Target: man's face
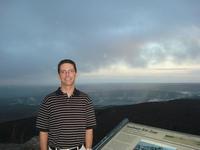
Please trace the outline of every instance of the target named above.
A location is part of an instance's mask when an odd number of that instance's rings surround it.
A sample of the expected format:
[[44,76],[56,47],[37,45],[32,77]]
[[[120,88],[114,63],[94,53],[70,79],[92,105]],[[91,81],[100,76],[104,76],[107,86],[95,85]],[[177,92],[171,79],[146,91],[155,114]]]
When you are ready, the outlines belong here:
[[68,86],[73,86],[75,84],[76,74],[78,73],[76,73],[73,65],[69,63],[65,63],[61,65],[60,68],[59,76],[61,81],[61,85]]

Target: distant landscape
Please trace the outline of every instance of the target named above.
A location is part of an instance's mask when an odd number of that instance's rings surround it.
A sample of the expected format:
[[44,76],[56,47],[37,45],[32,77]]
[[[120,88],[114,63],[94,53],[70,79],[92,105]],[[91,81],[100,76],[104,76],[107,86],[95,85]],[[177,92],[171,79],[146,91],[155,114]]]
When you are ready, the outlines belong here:
[[[95,130],[94,144],[96,144],[107,134],[121,121],[126,118],[133,122],[176,131],[198,135],[200,135],[200,128],[199,130],[200,122],[200,84],[127,84],[101,84],[97,85],[93,84],[89,85],[78,85],[78,88],[89,94],[94,103],[98,126]],[[15,89],[12,95],[7,93],[11,90],[5,90],[0,92],[1,96],[0,107],[0,122],[0,149],[2,144],[15,143],[23,143],[38,135],[38,132],[35,127],[35,121],[38,109],[42,99],[48,93],[58,88],[53,86],[51,87],[32,87],[28,89],[24,87]]]
[[[84,92],[88,93],[92,100],[95,108],[99,108],[112,106],[129,105],[147,102],[165,101],[183,98],[194,98],[198,99],[200,95],[200,84],[177,84],[173,83],[169,84],[163,83],[164,84],[142,83],[106,83],[104,84],[83,84],[77,85],[77,88],[84,91]],[[31,117],[36,115],[40,104],[43,99],[45,95],[59,88],[55,86],[34,86],[26,87],[20,86],[22,87],[0,87],[0,123],[3,122]]]
[[[125,118],[129,118],[129,121],[142,124],[160,128],[176,131],[189,134],[200,135],[200,119],[200,99],[180,99],[176,100],[167,101],[159,102],[150,102],[138,104],[121,106],[113,106],[105,108],[96,109],[97,125],[94,132],[94,146],[113,129]],[[38,150],[38,140],[37,138],[38,132],[35,127],[35,121],[36,117],[34,116],[29,118],[13,121],[2,123],[0,125],[0,149],[9,150],[16,150],[20,149],[25,150]],[[18,144],[16,147],[16,142]]]

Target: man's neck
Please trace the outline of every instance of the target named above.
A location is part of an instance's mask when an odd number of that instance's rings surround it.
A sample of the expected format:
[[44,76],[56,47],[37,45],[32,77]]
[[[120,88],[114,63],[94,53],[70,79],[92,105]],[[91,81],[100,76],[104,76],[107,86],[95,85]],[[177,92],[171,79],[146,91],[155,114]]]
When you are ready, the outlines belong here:
[[67,94],[68,98],[69,97],[73,94],[75,87],[73,86],[65,86],[61,85],[61,91],[66,94]]

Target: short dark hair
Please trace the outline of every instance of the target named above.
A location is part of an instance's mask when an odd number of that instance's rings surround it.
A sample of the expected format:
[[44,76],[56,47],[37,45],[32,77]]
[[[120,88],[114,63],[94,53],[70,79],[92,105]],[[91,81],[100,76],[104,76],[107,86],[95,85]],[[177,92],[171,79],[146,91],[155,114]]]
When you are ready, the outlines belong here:
[[72,60],[70,59],[64,59],[62,60],[58,63],[58,67],[57,70],[58,68],[58,73],[60,73],[60,66],[65,63],[69,63],[72,64],[75,70],[76,73],[77,71],[76,63]]

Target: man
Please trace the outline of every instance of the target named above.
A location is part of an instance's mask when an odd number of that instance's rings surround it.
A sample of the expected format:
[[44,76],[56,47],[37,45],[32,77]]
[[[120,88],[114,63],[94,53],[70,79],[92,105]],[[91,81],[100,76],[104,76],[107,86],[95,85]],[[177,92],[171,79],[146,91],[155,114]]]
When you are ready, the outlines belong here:
[[92,146],[93,138],[93,129],[96,125],[95,115],[92,103],[87,94],[80,91],[75,88],[75,82],[77,75],[77,70],[75,62],[69,59],[64,59],[59,62],[58,67],[58,73],[60,81],[60,87],[54,92],[46,96],[43,101],[40,107],[36,123],[36,127],[39,129],[40,147],[41,150],[81,150],[86,148],[86,150],[91,150]]

